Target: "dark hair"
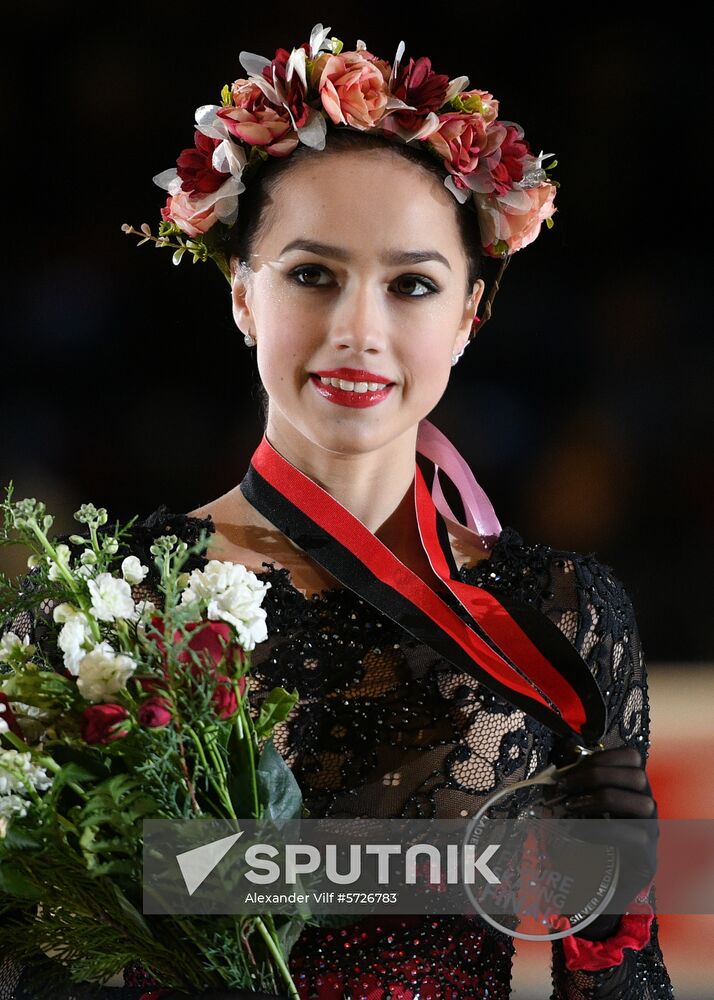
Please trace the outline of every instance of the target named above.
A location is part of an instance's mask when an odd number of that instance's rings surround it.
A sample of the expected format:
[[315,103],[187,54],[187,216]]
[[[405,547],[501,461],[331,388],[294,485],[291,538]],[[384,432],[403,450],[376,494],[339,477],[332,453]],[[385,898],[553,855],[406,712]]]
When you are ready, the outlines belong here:
[[[288,157],[270,157],[246,184],[246,190],[241,194],[238,218],[229,235],[226,249],[229,256],[237,256],[241,262],[248,262],[255,245],[270,222],[271,208],[271,196],[279,180],[304,159],[334,153],[374,149],[391,151],[426,170],[442,184],[447,175],[440,156],[423,144],[419,147],[375,133],[367,133],[343,126],[327,129],[325,149],[319,151],[300,143]],[[483,254],[477,214],[470,198],[463,205],[452,196],[453,203],[467,264],[466,296],[470,296],[474,282],[483,277],[483,263],[487,261],[491,267],[491,258]],[[507,257],[486,298],[482,317],[481,326],[490,318],[491,307]],[[259,389],[264,415],[267,421],[267,395],[262,385]]]

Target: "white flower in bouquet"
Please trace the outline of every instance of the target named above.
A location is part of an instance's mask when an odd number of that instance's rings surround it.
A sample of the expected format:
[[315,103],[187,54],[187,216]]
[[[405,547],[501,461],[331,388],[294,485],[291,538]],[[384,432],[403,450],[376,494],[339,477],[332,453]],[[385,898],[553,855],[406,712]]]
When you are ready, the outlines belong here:
[[91,597],[92,610],[96,618],[103,621],[113,621],[119,618],[125,619],[130,617],[134,612],[134,603],[131,593],[131,587],[126,580],[115,577],[109,573],[101,573],[94,579],[88,580],[87,584]]
[[21,654],[23,659],[29,657],[35,650],[35,646],[30,644],[28,634],[21,640],[19,636],[10,630],[4,634],[0,640],[0,662],[4,662],[8,663]]
[[125,558],[121,564],[122,577],[131,585],[136,585],[141,583],[149,571],[148,567],[142,565],[137,556],[132,555]]
[[6,819],[16,816],[24,817],[27,813],[28,784],[38,791],[45,790],[51,786],[52,782],[45,769],[31,763],[31,756],[30,752],[22,753],[14,749],[0,750],[0,817]]
[[80,660],[94,645],[90,624],[86,615],[69,603],[63,603],[54,607],[53,618],[56,623],[63,625],[58,635],[58,646],[62,650],[65,667],[73,676],[77,676]]
[[32,764],[30,752],[20,752],[14,749],[0,749],[0,816],[8,818],[14,815],[25,816],[27,811],[27,803],[25,797],[28,793],[28,784],[38,791],[51,787],[52,781],[43,767]]
[[[58,544],[55,549],[56,556],[60,563],[66,568],[69,566],[70,550],[68,546],[64,544]],[[48,578],[52,581],[56,581],[62,579],[61,569],[56,562],[52,561],[48,574]]]
[[144,616],[155,610],[156,606],[153,602],[147,599],[144,599],[137,602],[135,606],[135,609],[132,615],[127,616],[127,620],[136,623],[139,630],[143,632],[144,630]]
[[7,705],[1,702],[0,703],[0,734],[8,732],[10,727],[3,717],[3,713],[5,713],[7,709]]
[[92,651],[84,655],[79,664],[77,687],[84,698],[91,702],[111,701],[116,693],[123,687],[136,668],[136,664],[130,656],[116,653],[108,642],[103,642],[96,645]]
[[[7,795],[0,795],[0,819],[5,821],[13,816],[23,817],[27,815],[27,801],[19,795],[13,794]],[[6,834],[7,827],[5,822],[3,822],[0,834],[3,838]]]
[[222,620],[232,625],[236,630],[239,642],[246,651],[254,650],[256,644],[267,640],[266,612],[260,605],[271,584],[258,580],[257,576],[243,565],[227,561],[210,560],[204,570],[197,569],[192,571],[180,602],[183,605],[195,602],[205,602],[209,620]]

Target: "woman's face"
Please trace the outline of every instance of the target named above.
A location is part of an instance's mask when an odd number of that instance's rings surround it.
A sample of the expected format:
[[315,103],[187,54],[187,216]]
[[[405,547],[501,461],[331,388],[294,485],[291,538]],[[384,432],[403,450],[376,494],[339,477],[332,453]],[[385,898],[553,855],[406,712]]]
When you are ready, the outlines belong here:
[[[467,266],[450,193],[423,170],[386,150],[328,155],[296,165],[274,191],[267,227],[255,243],[249,270],[235,268],[233,287],[234,318],[240,329],[251,332],[256,341],[258,370],[270,401],[266,434],[277,448],[283,440],[346,454],[377,450],[411,431],[436,405],[448,384],[452,355],[464,347],[485,284],[480,279],[466,297]],[[324,383],[338,369],[347,388]],[[388,383],[387,389],[374,390],[374,382]],[[405,257],[418,252],[423,259]]]

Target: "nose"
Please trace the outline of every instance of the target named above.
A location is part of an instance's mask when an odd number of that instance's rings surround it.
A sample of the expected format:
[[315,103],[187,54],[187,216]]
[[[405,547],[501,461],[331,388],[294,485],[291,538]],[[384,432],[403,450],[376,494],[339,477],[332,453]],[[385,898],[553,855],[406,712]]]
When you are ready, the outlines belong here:
[[345,287],[333,309],[329,323],[329,337],[332,347],[339,351],[350,351],[356,353],[377,353],[383,351],[387,343],[387,314],[374,281],[356,279]]

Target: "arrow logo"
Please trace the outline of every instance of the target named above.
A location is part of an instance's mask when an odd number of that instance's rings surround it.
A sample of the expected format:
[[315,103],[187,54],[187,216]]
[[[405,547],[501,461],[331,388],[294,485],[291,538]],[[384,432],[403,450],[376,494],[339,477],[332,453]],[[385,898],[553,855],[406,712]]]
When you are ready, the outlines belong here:
[[244,831],[240,831],[239,833],[225,837],[177,855],[176,859],[178,863],[189,895],[193,895],[235,843],[242,835]]

